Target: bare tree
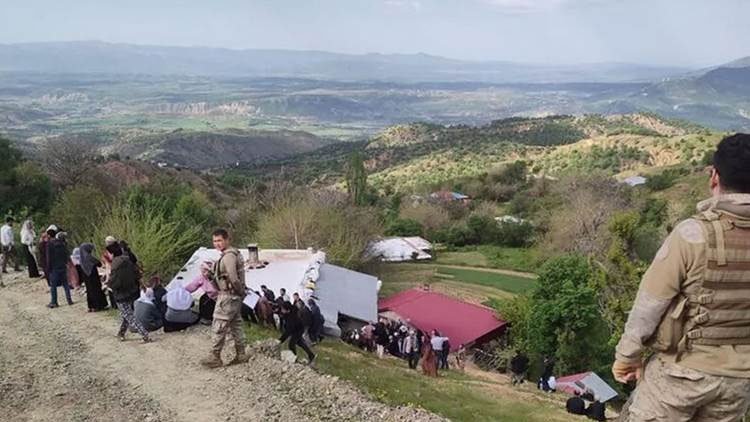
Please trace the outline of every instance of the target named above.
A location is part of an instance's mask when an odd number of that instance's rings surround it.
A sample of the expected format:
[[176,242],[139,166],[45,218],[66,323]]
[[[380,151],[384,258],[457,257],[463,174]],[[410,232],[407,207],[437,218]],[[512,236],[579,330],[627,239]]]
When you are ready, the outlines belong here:
[[46,171],[50,176],[54,183],[63,188],[78,184],[83,181],[86,176],[90,174],[101,157],[96,147],[89,141],[79,138],[55,138],[46,140],[39,148],[39,157]]
[[558,251],[572,252],[588,255],[602,256],[610,243],[611,235],[607,229],[607,225],[614,214],[621,211],[627,210],[632,206],[630,197],[626,189],[609,176],[598,174],[594,174],[583,177],[573,178],[561,182],[556,189],[556,193],[562,200],[564,207],[551,218],[550,230],[547,234],[547,241],[549,246]]

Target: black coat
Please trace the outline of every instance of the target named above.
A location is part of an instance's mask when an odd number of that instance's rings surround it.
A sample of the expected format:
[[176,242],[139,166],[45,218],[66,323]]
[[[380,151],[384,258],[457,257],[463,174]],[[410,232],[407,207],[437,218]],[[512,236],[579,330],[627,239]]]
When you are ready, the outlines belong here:
[[47,246],[47,253],[48,267],[50,271],[63,271],[67,269],[67,264],[70,260],[70,254],[66,244],[64,241],[57,239],[52,239]]
[[131,302],[138,299],[140,288],[138,284],[135,264],[125,255],[115,257],[112,263],[109,285],[112,291],[115,301],[120,302]]
[[304,327],[302,321],[299,316],[297,312],[294,310],[282,316],[284,320],[284,332],[281,338],[286,338],[291,336],[300,335],[304,332]]

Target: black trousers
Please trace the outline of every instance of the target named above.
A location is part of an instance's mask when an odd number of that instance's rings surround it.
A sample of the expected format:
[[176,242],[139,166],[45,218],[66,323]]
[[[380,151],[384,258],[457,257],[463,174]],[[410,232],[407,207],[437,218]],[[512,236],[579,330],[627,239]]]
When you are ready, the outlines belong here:
[[30,278],[37,278],[41,276],[39,272],[38,267],[35,256],[31,252],[29,246],[23,244],[22,246],[27,264],[28,272]]
[[417,351],[413,351],[408,354],[408,359],[409,367],[412,369],[416,369],[418,364],[419,358],[419,354]]
[[243,320],[247,322],[251,322],[255,324],[258,324],[259,322],[255,314],[255,311],[251,308],[245,304],[243,303],[241,307],[241,316]]
[[307,355],[310,362],[315,356],[315,355],[306,343],[303,338],[303,332],[288,334],[286,333],[281,337],[280,342],[283,343],[289,337],[288,349],[296,355],[296,345],[300,346]]
[[199,312],[200,318],[207,320],[213,320],[213,314],[215,309],[216,301],[210,298],[207,294],[203,294],[199,301]]
[[449,355],[449,350],[444,350],[440,351],[438,356],[439,360],[438,365],[439,369],[449,369],[448,357]]

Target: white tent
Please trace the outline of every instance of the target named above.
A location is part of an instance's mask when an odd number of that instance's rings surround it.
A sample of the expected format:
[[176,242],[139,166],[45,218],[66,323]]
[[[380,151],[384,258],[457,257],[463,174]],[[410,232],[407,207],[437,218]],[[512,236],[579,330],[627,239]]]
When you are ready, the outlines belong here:
[[431,250],[432,246],[429,242],[421,238],[415,237],[410,238],[396,237],[391,237],[372,242],[369,246],[367,254],[369,258],[374,258],[389,262],[399,262],[417,260],[428,260],[433,257],[425,250]]
[[[325,327],[333,334],[338,334],[337,322],[339,313],[365,322],[377,318],[377,293],[381,282],[374,277],[325,263],[325,253],[308,250],[261,250],[259,252],[259,261],[268,264],[261,268],[247,268],[245,272],[246,285],[251,290],[260,291],[260,286],[265,285],[277,295],[282,287],[290,297],[296,292],[305,300],[311,297],[316,298],[326,320]],[[176,285],[186,285],[200,274],[201,263],[205,261],[215,262],[221,255],[216,249],[199,248],[191,257],[170,282],[166,289],[170,289]],[[240,251],[247,263],[250,254],[245,248]],[[193,294],[197,299],[204,293],[200,289]]]

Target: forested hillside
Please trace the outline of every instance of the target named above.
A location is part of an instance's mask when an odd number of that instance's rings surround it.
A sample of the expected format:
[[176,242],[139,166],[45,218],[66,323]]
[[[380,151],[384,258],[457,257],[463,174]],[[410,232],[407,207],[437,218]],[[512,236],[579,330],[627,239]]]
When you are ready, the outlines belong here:
[[635,114],[611,116],[588,115],[579,117],[559,116],[540,118],[512,118],[495,121],[485,126],[444,126],[420,123],[394,126],[385,130],[370,140],[358,143],[335,144],[320,150],[278,161],[246,167],[233,173],[266,180],[274,179],[280,170],[299,183],[331,184],[342,180],[344,163],[353,150],[361,150],[373,186],[382,191],[408,192],[433,189],[446,182],[460,178],[480,176],[500,166],[518,160],[525,161],[532,173],[538,175],[559,176],[566,173],[601,170],[613,175],[624,176],[657,167],[701,161],[719,135],[699,126],[685,122],[668,120],[651,114]]

